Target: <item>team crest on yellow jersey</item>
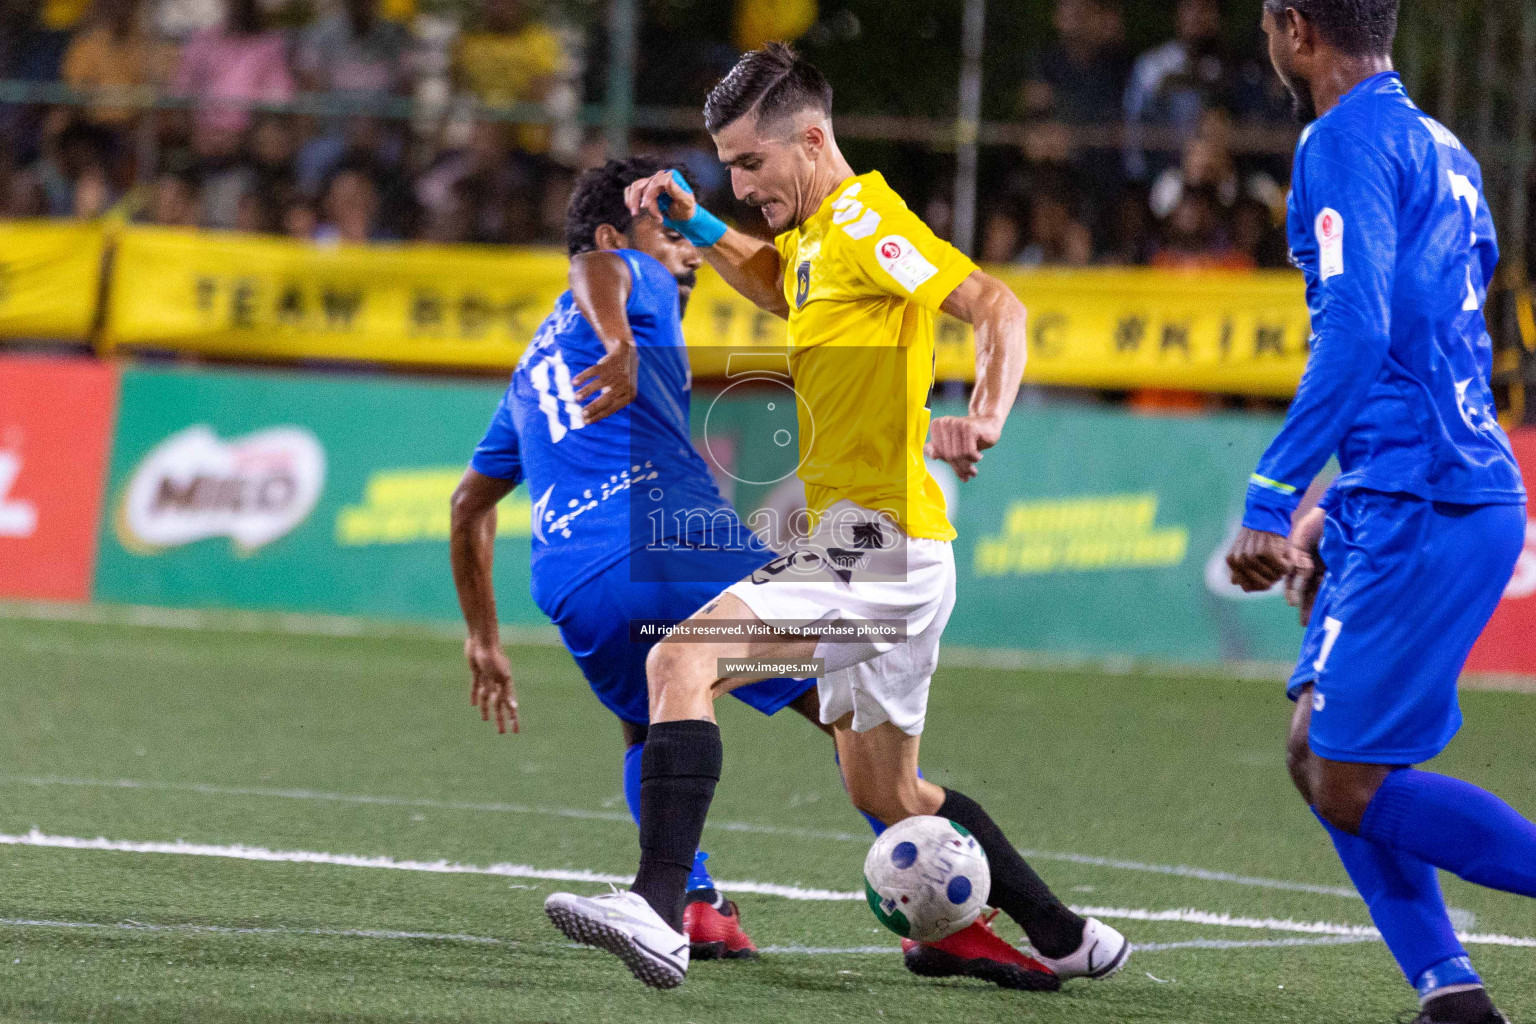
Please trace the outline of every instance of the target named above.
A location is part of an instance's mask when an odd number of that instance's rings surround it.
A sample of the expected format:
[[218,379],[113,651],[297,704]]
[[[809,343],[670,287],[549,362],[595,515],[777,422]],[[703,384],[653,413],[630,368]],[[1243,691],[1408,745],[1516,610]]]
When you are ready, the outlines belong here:
[[796,297],[795,302],[797,308],[803,307],[808,297],[810,285],[811,263],[809,259],[800,261],[797,271]]

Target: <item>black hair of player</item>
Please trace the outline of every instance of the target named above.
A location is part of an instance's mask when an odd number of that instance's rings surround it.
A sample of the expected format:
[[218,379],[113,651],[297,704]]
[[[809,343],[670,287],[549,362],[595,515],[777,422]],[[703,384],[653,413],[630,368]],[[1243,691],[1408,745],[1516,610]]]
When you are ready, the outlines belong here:
[[587,170],[576,179],[567,208],[565,230],[568,253],[572,256],[597,249],[595,234],[600,225],[607,224],[624,234],[629,232],[633,219],[625,203],[625,191],[631,183],[652,176],[662,170],[671,169],[686,175],[681,169],[650,156],[635,156],[625,160],[609,160],[602,166]]
[[1399,0],[1264,0],[1265,8],[1277,19],[1290,7],[1314,25],[1326,41],[1348,56],[1359,57],[1385,56],[1391,53],[1398,23]]
[[713,135],[755,110],[760,121],[766,123],[806,109],[816,110],[827,116],[832,113],[833,89],[822,72],[788,45],[772,41],[762,48],[744,54],[724,79],[713,88],[706,101],[704,113],[706,131]]

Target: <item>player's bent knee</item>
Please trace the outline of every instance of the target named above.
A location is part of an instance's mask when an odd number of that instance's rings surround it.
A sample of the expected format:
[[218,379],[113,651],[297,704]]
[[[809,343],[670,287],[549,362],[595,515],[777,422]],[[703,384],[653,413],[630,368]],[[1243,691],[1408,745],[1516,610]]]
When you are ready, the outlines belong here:
[[1334,777],[1325,772],[1317,772],[1313,781],[1310,802],[1320,817],[1335,827],[1352,835],[1358,835],[1361,822],[1374,794],[1375,787],[1361,784],[1358,780]]
[[646,660],[646,672],[649,689],[652,694],[692,690],[707,690],[713,681],[713,673],[704,670],[705,661],[699,650],[699,645],[661,642],[657,644],[648,652]]

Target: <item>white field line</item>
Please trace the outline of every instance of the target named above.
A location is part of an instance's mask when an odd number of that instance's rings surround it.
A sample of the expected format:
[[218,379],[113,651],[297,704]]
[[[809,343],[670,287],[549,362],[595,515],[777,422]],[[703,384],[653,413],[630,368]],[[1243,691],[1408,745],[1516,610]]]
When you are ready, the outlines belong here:
[[[0,845],[22,846],[89,851],[194,856],[276,863],[316,864],[443,874],[486,875],[584,883],[628,884],[633,876],[567,869],[543,869],[507,863],[483,866],[445,861],[398,860],[387,856],[364,856],[311,851],[280,851],[261,847],[173,842],[111,840],[48,835],[35,828],[23,835],[0,834]],[[1113,920],[1198,924],[1218,927],[1367,939],[1380,937],[1376,930],[1367,926],[1242,916],[1192,909],[1157,910],[1086,906],[1071,908],[1079,914]],[[824,902],[863,902],[865,894],[753,881],[716,881],[722,891],[776,896],[794,900]],[[1536,939],[1492,934],[1460,934],[1464,943],[1536,948]]]
[[[0,918],[0,928],[136,932],[203,935],[345,938],[349,939],[421,941],[515,948],[528,945],[555,947],[565,947],[571,945],[554,942],[524,943],[491,937],[464,934],[370,929],[349,929],[266,927],[238,927],[190,924],[159,924],[129,921],[104,923],[13,918]],[[1147,953],[1190,949],[1207,950],[1234,950],[1339,945],[1376,941],[1369,938],[1324,937],[1245,941],[1201,939],[1178,942],[1133,945],[1134,952]],[[900,946],[880,945],[838,947],[785,944],[760,947],[759,952],[768,955],[835,956],[896,954],[902,952]]]
[[[26,601],[0,601],[0,619],[67,622],[83,624],[330,637],[419,637],[461,640],[464,634],[462,624],[448,620],[405,621],[341,615],[172,608],[152,606]],[[1094,672],[1113,675],[1166,676],[1174,674],[1189,678],[1218,680],[1283,681],[1291,669],[1290,662],[1236,661],[1217,664],[1145,657],[1090,655],[948,645],[941,651],[941,665],[950,668],[979,668],[996,670]],[[1464,674],[1461,684],[1468,688],[1536,694],[1536,677],[1493,673]],[[560,646],[558,632],[553,626],[504,624],[500,631],[509,645]]]
[[[470,813],[501,813],[552,816],[570,819],[632,823],[629,815],[624,812],[498,802],[477,802],[257,787],[236,787],[211,784],[166,782],[125,779],[111,780],[49,776],[35,777],[0,776],[1,780],[37,787],[51,786],[193,793],[201,795],[263,798],[450,811]],[[1165,865],[1091,855],[1026,849],[1019,852],[1028,859],[1069,863],[1102,868],[1180,877],[1252,887],[1360,900],[1358,894],[1351,888],[1263,878],[1181,865]],[[718,831],[832,841],[869,843],[869,833],[810,829],[748,822],[711,822],[705,827]]]
[[1133,952],[1147,953],[1182,950],[1234,950],[1349,945],[1380,941],[1379,936],[1324,936],[1326,937],[1252,940],[1197,939],[1177,942],[1133,944]]
[[0,918],[0,927],[54,929],[101,930],[164,933],[233,935],[330,937],[387,940],[412,940],[514,946],[519,944],[495,938],[463,934],[367,929],[330,929],[324,928],[302,929],[282,927],[238,927],[190,924],[159,924],[129,921],[107,923],[8,918]]
[[[521,864],[501,863],[484,866],[451,862],[446,860],[428,861],[310,851],[284,851],[252,846],[191,843],[181,840],[170,842],[97,839],[47,835],[35,828],[23,835],[0,834],[0,846],[7,845],[124,853],[179,855],[276,863],[315,864],[441,874],[468,874],[594,884],[630,884],[634,876],[577,869],[543,869]],[[716,887],[723,891],[767,895],[802,901],[864,901],[864,894],[752,881],[737,882],[717,880]]]

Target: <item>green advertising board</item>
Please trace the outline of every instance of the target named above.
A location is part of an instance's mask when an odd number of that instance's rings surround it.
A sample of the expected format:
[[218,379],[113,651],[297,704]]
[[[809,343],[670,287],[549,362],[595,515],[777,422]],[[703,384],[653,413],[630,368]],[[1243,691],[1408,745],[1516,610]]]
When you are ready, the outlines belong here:
[[[294,611],[442,620],[458,616],[448,561],[449,497],[498,400],[499,386],[286,373],[131,370],[125,373],[96,584],[96,599],[124,603]],[[945,466],[936,466],[957,530],[958,603],[945,637],[948,643],[1098,656],[1147,656],[1189,661],[1290,658],[1300,638],[1292,614],[1277,594],[1251,598],[1229,586],[1220,559],[1240,517],[1247,475],[1279,424],[1274,416],[1146,417],[1108,409],[1047,407],[1017,409],[999,446],[987,453],[978,478],[962,485]],[[697,396],[692,416],[697,434],[709,426],[709,449],[727,494],[744,511],[785,500],[795,448],[761,442],[780,425],[761,394]],[[501,506],[496,576],[502,621],[532,625],[544,621],[528,595],[529,502],[521,488]],[[962,411],[941,405],[934,415]]]
[[1245,595],[1229,584],[1222,558],[1240,522],[1248,475],[1280,424],[1276,417],[1227,415],[1200,417],[1138,416],[1115,410],[1047,409],[1015,412],[999,445],[987,453],[976,479],[965,484],[944,480],[957,530],[958,601],[945,638],[952,643],[1100,656],[1146,656],[1184,661],[1283,660],[1294,656],[1301,632],[1280,594]]
[[[449,498],[500,397],[495,384],[443,384],[307,374],[136,369],[125,372],[95,588],[97,600],[142,604],[279,610],[447,620],[458,613],[448,561]],[[501,615],[505,621],[541,621],[529,595],[527,497],[520,489],[500,509],[497,578]]]

